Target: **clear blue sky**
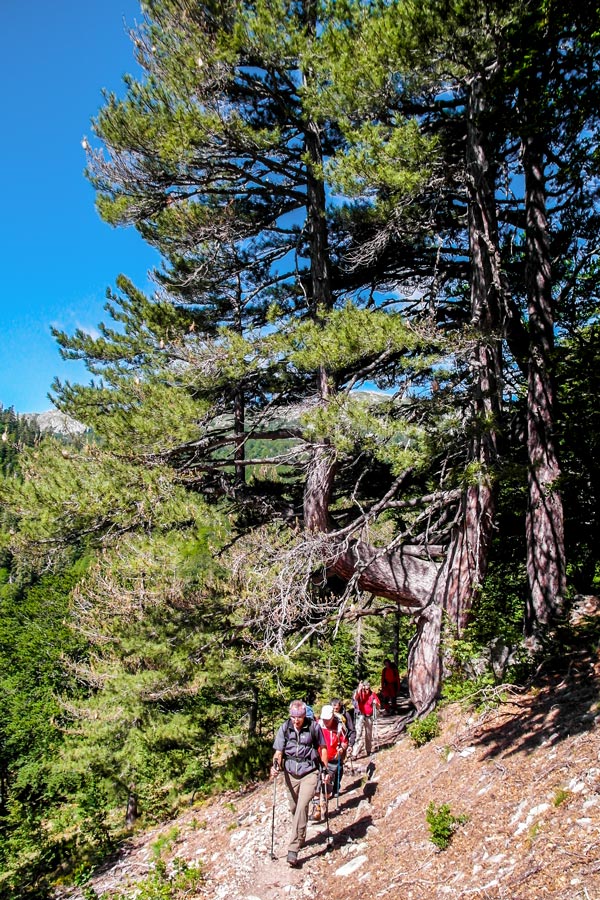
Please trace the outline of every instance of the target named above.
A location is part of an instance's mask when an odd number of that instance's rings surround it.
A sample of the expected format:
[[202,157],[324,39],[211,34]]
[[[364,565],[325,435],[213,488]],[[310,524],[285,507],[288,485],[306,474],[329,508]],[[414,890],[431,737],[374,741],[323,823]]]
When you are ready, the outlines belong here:
[[0,403],[19,412],[43,411],[51,407],[47,395],[54,375],[74,381],[88,381],[90,376],[81,363],[62,361],[49,329],[52,324],[71,333],[77,326],[92,331],[104,317],[105,292],[121,271],[143,289],[148,287],[147,271],[157,262],[157,256],[132,229],[113,229],[101,221],[94,207],[94,191],[83,175],[86,159],[81,143],[84,134],[91,138],[90,121],[102,104],[102,87],[123,94],[122,74],[137,72],[128,30],[141,16],[138,0],[0,0],[0,82],[3,86],[0,149],[1,194],[0,225],[1,278],[0,285]]

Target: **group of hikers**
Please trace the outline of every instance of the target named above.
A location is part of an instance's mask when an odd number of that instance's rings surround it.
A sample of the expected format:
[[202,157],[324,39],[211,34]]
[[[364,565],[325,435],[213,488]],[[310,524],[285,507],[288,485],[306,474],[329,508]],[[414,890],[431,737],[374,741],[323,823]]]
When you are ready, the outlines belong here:
[[386,658],[382,674],[380,695],[373,691],[369,681],[362,681],[354,692],[352,709],[347,709],[338,697],[321,707],[319,718],[315,718],[311,707],[302,700],[293,700],[289,707],[289,718],[278,728],[273,745],[274,753],[270,775],[275,779],[282,771],[287,792],[290,810],[293,817],[291,835],[287,852],[287,863],[294,868],[298,866],[298,854],[305,842],[311,804],[313,820],[328,819],[327,799],[339,795],[344,763],[348,755],[354,761],[364,749],[365,756],[371,756],[373,748],[373,726],[379,710],[383,708],[395,713],[400,684],[397,666]]

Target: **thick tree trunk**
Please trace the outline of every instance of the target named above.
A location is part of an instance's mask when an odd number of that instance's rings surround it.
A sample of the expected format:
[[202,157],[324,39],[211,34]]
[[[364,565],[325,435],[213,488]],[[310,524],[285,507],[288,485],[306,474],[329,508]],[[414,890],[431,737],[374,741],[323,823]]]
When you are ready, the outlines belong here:
[[559,484],[560,470],[553,433],[555,396],[551,368],[551,357],[554,344],[554,324],[542,140],[538,135],[524,140],[523,162],[525,174],[525,193],[527,236],[527,280],[530,344],[528,366],[527,426],[528,472],[528,508],[526,517],[527,569],[530,592],[526,609],[525,631],[530,637],[549,623],[563,608],[566,584],[563,510]]
[[469,195],[469,243],[471,263],[471,325],[479,336],[471,355],[470,365],[473,376],[473,390],[471,416],[473,436],[469,453],[470,460],[476,464],[474,483],[466,487],[462,499],[458,530],[446,556],[445,570],[440,575],[436,598],[446,612],[449,623],[459,637],[467,623],[475,593],[483,583],[492,538],[496,499],[492,472],[496,459],[496,429],[500,414],[501,345],[500,322],[503,294],[493,175],[484,143],[481,118],[485,110],[485,86],[481,77],[475,77],[470,85],[467,126],[467,183]]
[[440,650],[440,638],[442,627],[442,608],[437,602],[431,602],[421,613],[417,621],[417,629],[409,645],[408,660],[407,666],[409,694],[411,701],[419,715],[425,715],[435,704],[438,698],[442,673]]

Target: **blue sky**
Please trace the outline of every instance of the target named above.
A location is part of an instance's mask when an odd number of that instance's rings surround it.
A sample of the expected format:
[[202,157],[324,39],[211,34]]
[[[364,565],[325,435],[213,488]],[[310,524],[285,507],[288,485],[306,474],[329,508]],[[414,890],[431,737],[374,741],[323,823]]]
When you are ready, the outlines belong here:
[[113,229],[101,221],[94,207],[94,191],[83,175],[86,159],[81,143],[84,134],[91,138],[90,121],[102,104],[102,87],[123,94],[122,75],[137,72],[127,28],[141,18],[138,0],[0,0],[0,82],[3,86],[0,168],[2,175],[0,226],[1,277],[0,298],[0,403],[19,412],[42,411],[52,407],[47,396],[54,375],[74,381],[87,381],[90,377],[82,364],[62,360],[50,332],[51,324],[71,333],[77,326],[91,331],[104,318],[105,288],[113,286],[118,273],[124,272],[142,289],[148,288],[147,272],[158,258],[133,229]]

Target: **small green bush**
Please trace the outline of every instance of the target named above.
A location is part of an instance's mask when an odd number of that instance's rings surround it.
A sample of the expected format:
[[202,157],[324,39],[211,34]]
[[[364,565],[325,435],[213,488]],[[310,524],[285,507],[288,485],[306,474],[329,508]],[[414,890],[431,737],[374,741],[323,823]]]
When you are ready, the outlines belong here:
[[441,850],[445,850],[449,845],[456,830],[460,824],[464,824],[468,819],[467,815],[454,816],[451,812],[449,804],[442,804],[437,809],[433,801],[429,805],[426,812],[426,820],[428,824],[432,843]]
[[555,794],[553,801],[553,806],[558,807],[568,800],[572,796],[570,791],[563,788],[558,788]]
[[429,713],[426,717],[417,720],[409,725],[406,732],[416,747],[420,747],[427,743],[440,734],[440,726],[438,717],[436,711]]
[[177,826],[173,826],[168,832],[161,834],[151,846],[153,860],[158,860],[162,857],[163,851],[169,851],[179,836],[179,830]]
[[204,881],[204,875],[201,863],[189,864],[184,860],[177,858],[173,860],[171,873],[168,873],[165,863],[155,865],[154,871],[140,881],[136,882],[135,887],[124,892],[118,891],[107,896],[106,900],[135,900],[184,900],[188,897],[195,895]]

